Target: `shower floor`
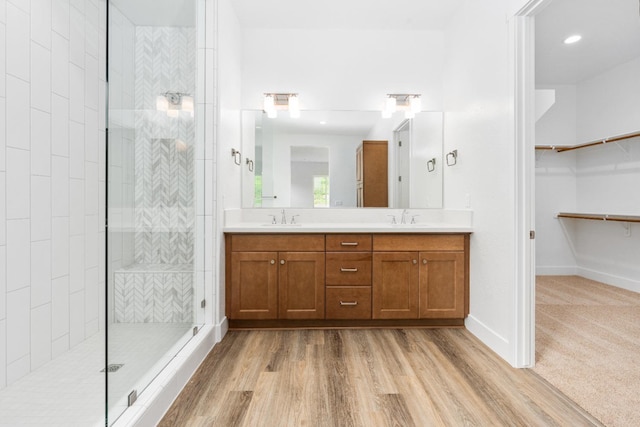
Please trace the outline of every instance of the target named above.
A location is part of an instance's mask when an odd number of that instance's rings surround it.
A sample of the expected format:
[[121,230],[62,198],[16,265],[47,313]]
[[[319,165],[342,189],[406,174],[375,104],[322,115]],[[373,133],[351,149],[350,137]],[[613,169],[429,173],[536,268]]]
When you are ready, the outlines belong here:
[[[105,390],[105,373],[100,371],[105,367],[104,333],[98,333],[40,368],[0,391],[0,426],[42,425],[71,427],[104,426]],[[138,395],[143,391],[139,384],[148,384],[192,336],[192,323],[138,323],[134,324],[113,324],[109,326],[109,363],[125,364],[118,371],[109,374],[109,393],[110,423],[127,407],[127,396],[133,389],[137,389]]]

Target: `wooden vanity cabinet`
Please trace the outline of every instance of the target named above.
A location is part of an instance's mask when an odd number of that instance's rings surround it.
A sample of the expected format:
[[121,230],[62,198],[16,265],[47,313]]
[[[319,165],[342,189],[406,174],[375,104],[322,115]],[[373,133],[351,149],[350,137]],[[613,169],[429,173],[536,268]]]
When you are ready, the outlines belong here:
[[226,234],[226,313],[232,327],[412,326],[462,326],[469,311],[469,234],[356,233],[350,234],[293,234]]
[[463,319],[468,313],[468,279],[466,274],[468,258],[468,235],[380,235],[374,235],[373,248],[373,310],[372,315],[374,319]]
[[285,235],[243,234],[228,236],[226,244],[228,252],[227,273],[228,286],[227,293],[227,316],[231,319],[265,320],[270,319],[324,319],[325,283],[325,268],[324,235]]

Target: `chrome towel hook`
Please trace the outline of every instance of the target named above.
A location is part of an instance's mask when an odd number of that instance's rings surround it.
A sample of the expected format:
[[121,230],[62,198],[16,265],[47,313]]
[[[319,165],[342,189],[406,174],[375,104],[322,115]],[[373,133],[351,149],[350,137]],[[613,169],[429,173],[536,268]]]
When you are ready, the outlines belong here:
[[432,172],[435,171],[436,159],[435,157],[427,161],[427,168],[428,172]]
[[232,147],[231,154],[233,158],[234,156],[234,163],[237,165],[241,165],[241,152],[233,148]]
[[254,161],[248,158],[246,158],[246,163],[248,166],[249,171],[252,172],[254,171]]
[[457,150],[452,150],[454,151],[450,152],[446,155],[446,162],[448,166],[452,166],[457,164],[457,158],[458,154]]

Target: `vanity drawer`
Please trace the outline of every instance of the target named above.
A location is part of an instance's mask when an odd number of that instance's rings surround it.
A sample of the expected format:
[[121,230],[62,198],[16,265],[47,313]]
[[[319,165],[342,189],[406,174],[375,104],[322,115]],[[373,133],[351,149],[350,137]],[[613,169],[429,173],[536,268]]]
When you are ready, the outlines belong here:
[[369,234],[328,234],[326,237],[326,251],[371,251],[372,247],[372,236]]
[[371,319],[371,287],[355,287],[339,286],[337,287],[326,287],[326,294],[325,302],[326,312],[326,319]]
[[372,256],[370,252],[349,253],[333,252],[326,252],[326,273],[325,280],[327,285],[360,285],[371,286],[372,262]]

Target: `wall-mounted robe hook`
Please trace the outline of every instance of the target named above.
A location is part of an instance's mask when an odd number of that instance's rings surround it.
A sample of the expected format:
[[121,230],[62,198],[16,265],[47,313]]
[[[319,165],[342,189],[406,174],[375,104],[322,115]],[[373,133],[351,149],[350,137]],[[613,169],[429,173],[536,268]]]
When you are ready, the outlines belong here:
[[436,159],[437,158],[433,158],[427,161],[427,168],[428,172],[432,172],[435,171]]
[[252,172],[254,171],[254,161],[248,158],[246,158],[246,163],[248,166],[249,171]]
[[452,166],[457,164],[457,158],[458,154],[457,150],[452,150],[454,151],[450,152],[446,155],[446,162],[448,166]]
[[232,148],[231,153],[232,157],[234,157],[234,163],[237,165],[241,165],[241,152],[237,150]]

